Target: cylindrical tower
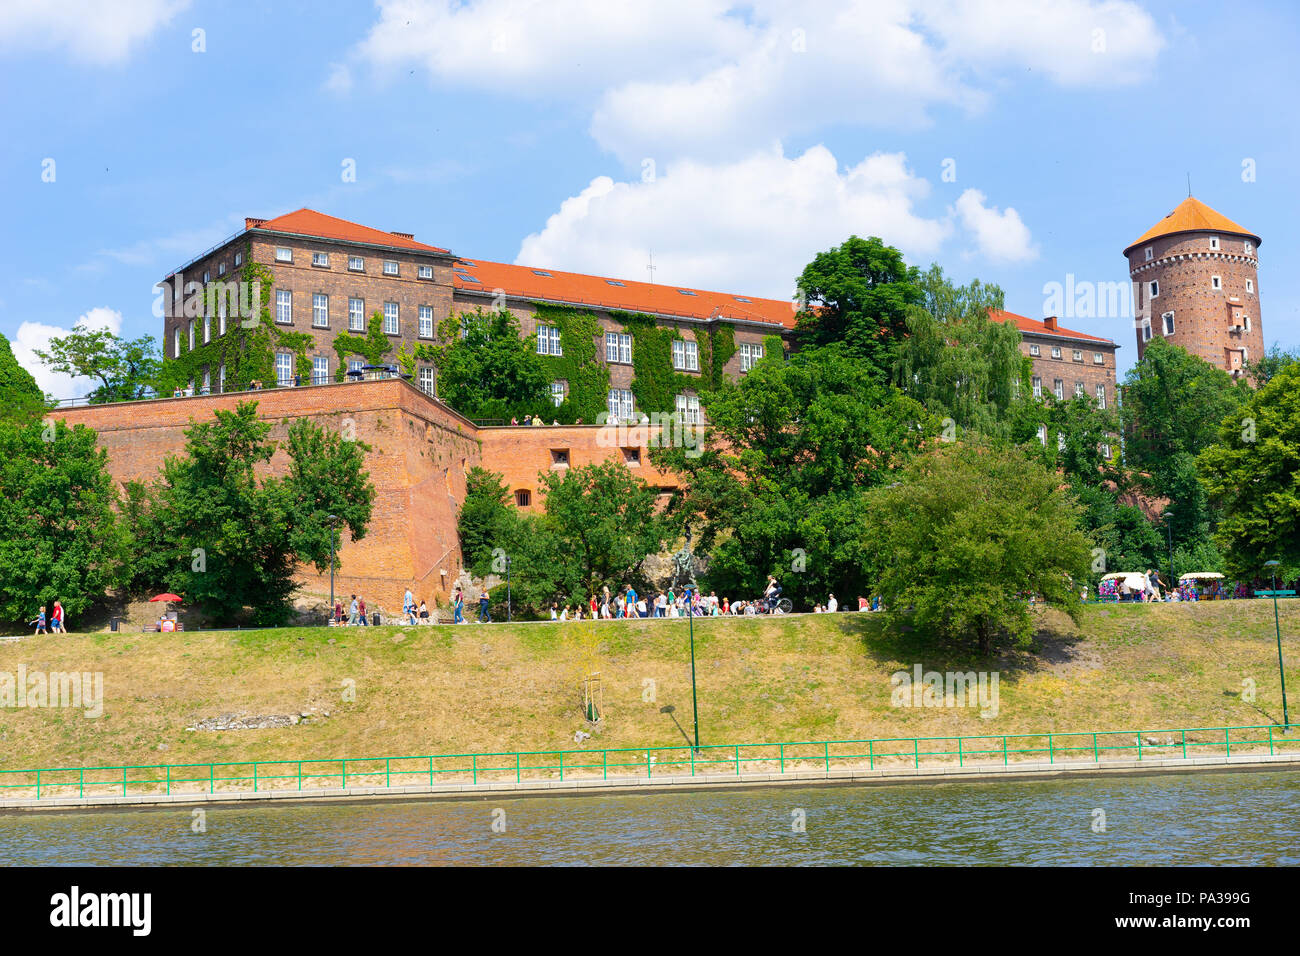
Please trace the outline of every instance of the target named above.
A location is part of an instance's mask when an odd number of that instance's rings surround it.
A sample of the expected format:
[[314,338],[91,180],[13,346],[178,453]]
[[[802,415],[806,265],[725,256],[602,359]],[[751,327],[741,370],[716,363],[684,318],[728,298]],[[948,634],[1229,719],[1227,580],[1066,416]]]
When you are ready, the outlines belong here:
[[1150,338],[1160,336],[1238,377],[1248,361],[1259,360],[1264,351],[1257,270],[1260,238],[1191,196],[1124,250],[1133,283],[1139,360]]

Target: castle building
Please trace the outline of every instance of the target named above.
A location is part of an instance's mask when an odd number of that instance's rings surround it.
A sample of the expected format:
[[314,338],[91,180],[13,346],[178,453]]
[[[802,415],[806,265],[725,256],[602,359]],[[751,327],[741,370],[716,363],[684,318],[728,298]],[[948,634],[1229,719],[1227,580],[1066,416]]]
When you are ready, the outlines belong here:
[[1190,196],[1124,250],[1135,287],[1135,311],[1139,360],[1152,336],[1160,336],[1239,378],[1248,362],[1264,354],[1257,271],[1260,237]]

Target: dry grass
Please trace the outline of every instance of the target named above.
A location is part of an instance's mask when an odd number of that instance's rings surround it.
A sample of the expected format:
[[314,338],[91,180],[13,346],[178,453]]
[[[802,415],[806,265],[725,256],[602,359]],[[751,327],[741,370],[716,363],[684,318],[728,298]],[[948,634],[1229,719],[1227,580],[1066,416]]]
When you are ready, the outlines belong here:
[[[594,732],[581,748],[679,745],[692,728],[687,625],[673,621],[591,623],[182,633],[73,635],[0,643],[0,671],[102,671],[106,710],[99,720],[61,709],[0,709],[0,769],[574,749],[575,730]],[[701,731],[705,743],[726,743],[1264,724],[1282,719],[1271,604],[1259,601],[1181,606],[1089,607],[1079,628],[1060,615],[1044,616],[1038,654],[1007,654],[990,667],[961,652],[922,651],[918,637],[886,637],[866,614],[698,622],[695,628]],[[1000,677],[1000,713],[988,720],[969,708],[917,709],[890,707],[890,674],[918,663],[928,670],[996,670]],[[293,714],[314,709],[317,718],[282,729],[206,732],[185,730],[200,720],[226,713]],[[594,729],[581,716],[581,677],[597,669],[604,680],[605,719]],[[1294,708],[1300,708],[1300,650],[1293,636],[1286,647]],[[1283,602],[1283,634],[1300,633],[1300,601]],[[1241,699],[1246,677],[1257,682],[1256,702]],[[355,701],[343,701],[345,681],[355,682]]]

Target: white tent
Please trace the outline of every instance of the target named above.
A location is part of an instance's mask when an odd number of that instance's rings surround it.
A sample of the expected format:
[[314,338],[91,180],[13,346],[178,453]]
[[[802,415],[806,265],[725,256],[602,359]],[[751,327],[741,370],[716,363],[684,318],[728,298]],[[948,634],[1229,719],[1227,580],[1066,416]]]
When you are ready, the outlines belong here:
[[1101,580],[1115,579],[1117,585],[1122,582],[1126,582],[1130,589],[1136,590],[1148,588],[1148,583],[1145,574],[1141,572],[1113,572],[1102,576]]
[[1189,572],[1179,576],[1179,582],[1191,580],[1202,580],[1223,579],[1223,574],[1215,572]]

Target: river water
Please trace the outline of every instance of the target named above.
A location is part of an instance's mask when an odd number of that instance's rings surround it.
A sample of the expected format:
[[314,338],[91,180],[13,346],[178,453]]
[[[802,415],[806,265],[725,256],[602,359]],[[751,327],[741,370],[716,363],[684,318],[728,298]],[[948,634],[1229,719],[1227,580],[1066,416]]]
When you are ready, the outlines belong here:
[[0,816],[0,861],[6,864],[228,864],[347,865],[354,864],[686,864],[870,864],[877,865],[1088,864],[1097,865],[1300,864],[1300,772],[1240,772],[1139,777],[872,787],[848,786],[507,799],[206,808],[200,833],[192,809]]

